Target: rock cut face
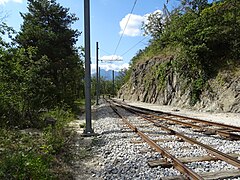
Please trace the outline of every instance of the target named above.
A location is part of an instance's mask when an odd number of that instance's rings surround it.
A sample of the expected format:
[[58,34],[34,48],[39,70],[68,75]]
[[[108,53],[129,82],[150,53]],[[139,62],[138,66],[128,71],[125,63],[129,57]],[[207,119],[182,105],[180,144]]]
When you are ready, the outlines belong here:
[[219,83],[219,78],[217,77],[213,79],[208,80],[206,88],[203,89],[201,93],[198,101],[193,106],[190,104],[191,98],[191,91],[190,86],[187,81],[182,79],[179,75],[174,69],[172,65],[174,58],[170,56],[171,57],[157,57],[147,61],[140,63],[136,64],[132,71],[129,81],[119,90],[118,95],[119,98],[133,101],[137,101],[150,103],[154,103],[162,105],[170,105],[183,108],[192,108],[196,110],[201,110],[213,112],[231,112],[240,113],[240,76],[232,76],[228,72],[222,73],[220,71],[218,76],[221,76],[224,80],[224,82]]

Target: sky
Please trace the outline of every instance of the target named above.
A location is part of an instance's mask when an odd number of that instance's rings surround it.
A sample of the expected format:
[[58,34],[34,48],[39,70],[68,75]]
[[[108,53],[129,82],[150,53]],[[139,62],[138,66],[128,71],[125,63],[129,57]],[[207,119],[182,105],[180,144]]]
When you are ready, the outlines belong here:
[[[99,61],[100,68],[107,70],[113,70],[118,71],[129,66],[129,62],[139,50],[147,46],[150,39],[148,36],[144,36],[142,30],[141,31],[142,22],[146,21],[148,15],[156,11],[162,10],[164,4],[167,0],[90,0],[90,27],[91,37],[91,65],[92,73],[94,73],[96,69],[96,42],[99,42],[99,59],[104,61]],[[23,21],[20,15],[20,12],[24,13],[27,12],[27,0],[0,0],[0,8],[1,16],[6,15],[5,22],[17,31],[19,31]],[[71,26],[73,29],[77,29],[83,34],[78,38],[77,46],[84,46],[84,4],[84,0],[55,0],[62,6],[70,9],[69,13],[75,13],[79,20]],[[170,1],[167,5],[169,9],[174,9],[179,1],[175,0],[169,0]],[[111,61],[113,60],[119,60],[117,61]]]

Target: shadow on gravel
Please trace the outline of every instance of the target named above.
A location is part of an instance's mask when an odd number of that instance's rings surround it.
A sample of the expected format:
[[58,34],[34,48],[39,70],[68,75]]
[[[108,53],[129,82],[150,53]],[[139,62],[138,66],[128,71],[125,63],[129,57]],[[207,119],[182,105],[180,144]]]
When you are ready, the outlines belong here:
[[109,105],[105,104],[104,105],[100,105],[100,106],[96,108],[96,112],[94,112],[98,114],[96,120],[103,118],[119,118],[118,114],[117,116],[116,114],[111,108]]
[[111,131],[106,131],[102,132],[102,135],[105,134],[120,133],[124,132],[121,130],[109,130]]

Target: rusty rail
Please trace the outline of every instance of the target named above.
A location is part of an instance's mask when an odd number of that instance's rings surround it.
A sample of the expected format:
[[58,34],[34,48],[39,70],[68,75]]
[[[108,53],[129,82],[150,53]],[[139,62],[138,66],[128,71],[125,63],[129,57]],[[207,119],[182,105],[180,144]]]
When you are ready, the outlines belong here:
[[[150,114],[149,115],[156,117],[154,118],[163,119],[169,121],[175,122],[175,123],[191,127],[195,129],[199,129],[206,132],[210,132],[214,134],[217,134],[224,137],[229,138],[233,140],[240,140],[240,135],[238,134],[232,133],[228,131],[225,131],[221,129],[216,129],[206,128],[199,125],[192,124],[187,122],[185,122],[167,117],[164,117],[160,115],[156,115]],[[196,122],[203,123],[203,124],[214,125],[222,128],[226,128],[230,130],[240,132],[240,127],[233,126],[220,123],[197,119],[198,118],[193,118],[185,116],[177,115],[160,111],[154,111],[144,108],[135,107],[133,106],[120,103],[120,107],[121,106],[128,108],[130,107],[131,109],[135,108],[140,109],[144,111],[150,111],[156,113],[163,113],[170,116],[181,118],[184,120],[192,120]],[[119,102],[115,101],[115,102],[119,104]],[[146,114],[146,112],[143,113]]]
[[223,130],[215,129],[207,128],[197,125],[186,122],[180,121],[178,120],[165,117],[164,117],[153,115],[150,116],[160,119],[163,119],[169,121],[175,122],[175,123],[191,127],[195,129],[199,129],[206,132],[209,131],[214,134],[219,134],[217,135],[223,136],[229,138],[231,138],[233,140],[240,140],[240,135],[229,132],[227,132]]
[[[180,118],[188,120],[190,120],[201,123],[205,123],[206,124],[220,127],[225,128],[231,129],[231,130],[240,132],[240,127],[235,126],[231,125],[223,124],[224,123],[213,122],[209,121],[196,118],[180,115],[174,114],[167,112],[154,110],[150,110],[146,108],[141,107],[137,107],[130,105],[128,105],[128,106],[140,109],[146,111],[151,111],[155,113],[159,113],[166,114],[166,115]],[[115,100],[113,101],[119,103],[121,103]]]
[[[153,123],[154,123],[154,125],[159,127],[164,130],[179,137],[185,141],[191,143],[191,144],[195,144],[205,149],[211,154],[215,156],[223,161],[224,161],[230,164],[239,168],[240,168],[240,160],[237,159],[227,154],[221,152],[207,145],[197,141],[195,139],[187,137],[188,136],[183,135],[183,134],[176,131],[167,127],[155,122],[155,121],[150,118],[145,117],[137,112],[134,113],[136,113],[145,119]],[[128,108],[125,106],[121,106],[127,110],[129,110],[129,106]],[[135,110],[131,108],[132,112],[133,111]]]
[[133,126],[128,120],[117,111],[115,107],[111,106],[110,106],[118,116],[122,119],[124,123],[128,125],[128,127],[138,134],[141,138],[145,141],[154,149],[158,152],[162,154],[161,155],[172,160],[173,164],[174,167],[180,172],[188,177],[188,178],[193,179],[197,179],[202,180],[203,178],[193,171],[183,164],[182,162],[172,155],[167,151],[152,140],[146,135],[142,132],[137,129],[137,127]]

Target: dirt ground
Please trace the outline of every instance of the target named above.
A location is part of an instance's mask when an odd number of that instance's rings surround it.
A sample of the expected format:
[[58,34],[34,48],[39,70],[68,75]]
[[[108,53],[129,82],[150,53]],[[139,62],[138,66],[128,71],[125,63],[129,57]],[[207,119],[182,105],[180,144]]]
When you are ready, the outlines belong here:
[[84,127],[81,127],[85,124],[85,120],[76,120],[72,122],[71,122],[69,126],[71,128],[75,131],[75,133],[73,141],[72,141],[69,154],[71,154],[71,170],[75,180],[95,180],[95,172],[99,167],[99,157],[95,154],[94,154],[92,150],[93,146],[96,146],[97,137],[95,136],[87,137],[83,137],[83,135]]

